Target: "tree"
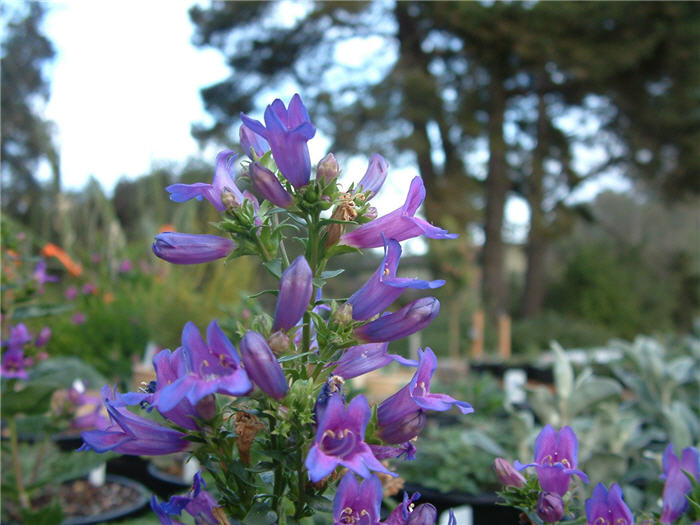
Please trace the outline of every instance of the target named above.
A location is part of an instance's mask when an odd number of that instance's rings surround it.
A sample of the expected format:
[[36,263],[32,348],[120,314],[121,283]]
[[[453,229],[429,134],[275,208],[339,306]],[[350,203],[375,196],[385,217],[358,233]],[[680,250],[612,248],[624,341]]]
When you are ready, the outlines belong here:
[[41,186],[37,178],[37,171],[40,161],[47,160],[55,172],[54,189],[58,190],[58,157],[51,138],[51,125],[41,115],[42,106],[50,96],[49,81],[45,73],[45,67],[55,56],[53,45],[41,32],[41,25],[46,12],[46,5],[40,2],[28,2],[22,6],[26,8],[10,12],[6,4],[0,8],[3,17],[7,19],[2,46],[2,60],[1,67],[2,87],[0,97],[2,148],[2,176],[3,206],[6,211],[26,223],[35,216],[35,211],[41,209]]

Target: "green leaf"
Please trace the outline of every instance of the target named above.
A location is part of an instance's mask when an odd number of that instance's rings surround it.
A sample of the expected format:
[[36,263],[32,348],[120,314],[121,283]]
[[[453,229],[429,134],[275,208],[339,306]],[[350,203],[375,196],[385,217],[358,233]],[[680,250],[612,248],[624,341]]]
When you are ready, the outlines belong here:
[[263,265],[271,274],[279,279],[281,276],[283,271],[282,268],[282,258],[277,258],[267,262],[263,262]]
[[59,525],[63,520],[63,514],[61,506],[57,501],[53,501],[51,504],[41,508],[36,511],[30,510],[23,510],[22,513],[24,523],[32,523],[32,525]]
[[70,388],[72,384],[76,379],[81,379],[89,389],[98,389],[107,383],[107,379],[105,378],[91,366],[80,359],[75,357],[56,357],[40,362],[32,369],[30,377],[30,382],[40,382],[46,384],[51,385],[55,388]]
[[55,305],[32,305],[17,307],[14,311],[12,315],[13,320],[17,320],[40,317],[57,315],[66,312],[74,310],[75,306],[68,304],[57,304]]
[[572,365],[568,357],[561,346],[557,342],[552,342],[551,345],[555,357],[553,371],[555,387],[558,395],[561,399],[567,400],[570,396],[573,388],[574,377]]
[[243,520],[243,525],[270,525],[276,522],[277,516],[270,506],[261,502],[259,502],[253,505],[253,506]]
[[320,512],[333,512],[333,501],[326,497],[319,495],[314,495],[309,498],[311,507],[316,510]]
[[307,352],[303,353],[297,354],[292,354],[284,356],[278,359],[278,362],[282,363],[285,362],[293,360],[309,355],[315,354],[315,352]]
[[573,391],[571,397],[568,401],[568,406],[569,416],[573,417],[586,408],[612,397],[621,394],[622,388],[618,382],[612,379],[590,376],[587,380],[578,385]]
[[328,249],[326,253],[326,257],[329,258],[340,255],[350,253],[362,254],[361,250],[351,246],[345,245],[340,245],[336,244]]
[[253,299],[261,296],[265,294],[271,294],[276,296],[280,293],[278,289],[266,289],[268,290],[263,290],[255,294],[251,295],[246,298],[251,299]]
[[9,391],[4,392],[2,406],[2,418],[21,413],[29,415],[42,414],[47,412],[49,408],[51,397],[55,389],[53,385],[37,382],[32,382],[26,384],[22,390],[18,391]]
[[322,278],[320,279],[329,279],[335,277],[339,275],[345,271],[344,269],[338,269],[336,270],[327,270],[322,272],[320,277]]

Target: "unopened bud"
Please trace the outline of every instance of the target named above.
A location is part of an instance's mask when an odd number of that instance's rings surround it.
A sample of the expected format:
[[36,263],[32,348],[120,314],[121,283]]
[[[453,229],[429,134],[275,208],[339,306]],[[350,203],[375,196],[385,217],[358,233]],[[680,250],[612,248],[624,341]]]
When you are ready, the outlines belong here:
[[332,153],[328,153],[317,165],[317,177],[322,183],[325,186],[337,177],[340,171],[337,160]]
[[353,308],[351,303],[347,302],[337,309],[334,315],[334,320],[340,324],[344,325],[348,324],[353,321],[352,314],[352,310]]
[[213,419],[216,415],[217,410],[215,396],[212,394],[210,394],[201,399],[197,402],[195,406],[195,410],[198,416],[205,421],[209,421]]
[[221,194],[221,199],[225,209],[229,209],[237,207],[241,205],[236,198],[235,194],[227,189],[224,189]]
[[550,492],[541,492],[539,495],[537,505],[537,515],[546,523],[555,523],[561,520],[564,514],[564,504],[560,495]]
[[514,468],[509,462],[502,458],[495,458],[493,467],[500,482],[505,486],[520,487],[524,486],[526,481],[523,475]]
[[277,331],[272,334],[269,339],[269,345],[273,352],[279,354],[283,352],[288,349],[290,341],[289,337],[281,331]]
[[365,211],[364,216],[366,219],[373,220],[377,218],[378,214],[377,208],[372,206]]

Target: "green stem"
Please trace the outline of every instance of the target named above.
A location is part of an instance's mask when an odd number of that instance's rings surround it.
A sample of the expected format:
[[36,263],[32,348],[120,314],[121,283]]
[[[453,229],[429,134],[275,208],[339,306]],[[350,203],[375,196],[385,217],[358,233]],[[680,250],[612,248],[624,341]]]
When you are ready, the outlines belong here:
[[31,486],[36,480],[38,473],[39,466],[43,459],[43,457],[46,451],[46,447],[48,443],[48,438],[45,438],[42,442],[39,450],[35,459],[34,458],[34,463],[31,474],[29,482]]
[[20,504],[23,509],[30,509],[30,501],[24,486],[19,456],[18,438],[15,415],[10,420],[10,434],[12,457],[13,468],[15,476],[16,487]]

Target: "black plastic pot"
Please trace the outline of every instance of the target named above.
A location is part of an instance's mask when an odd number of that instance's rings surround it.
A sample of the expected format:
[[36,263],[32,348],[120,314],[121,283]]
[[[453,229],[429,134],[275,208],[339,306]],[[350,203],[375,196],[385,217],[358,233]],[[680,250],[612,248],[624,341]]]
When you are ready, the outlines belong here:
[[181,494],[188,491],[193,484],[183,481],[181,477],[169,474],[161,470],[153,463],[149,462],[147,466],[147,471],[150,477],[150,484],[151,490],[159,496],[164,499],[176,494]]
[[422,496],[414,503],[418,504],[429,503],[435,506],[439,515],[451,508],[467,505],[472,506],[473,516],[473,525],[517,525],[519,521],[519,511],[515,509],[498,504],[498,496],[493,493],[486,493],[477,495],[455,492],[444,493],[434,489],[417,485],[406,484],[404,488],[410,495],[418,491]]

